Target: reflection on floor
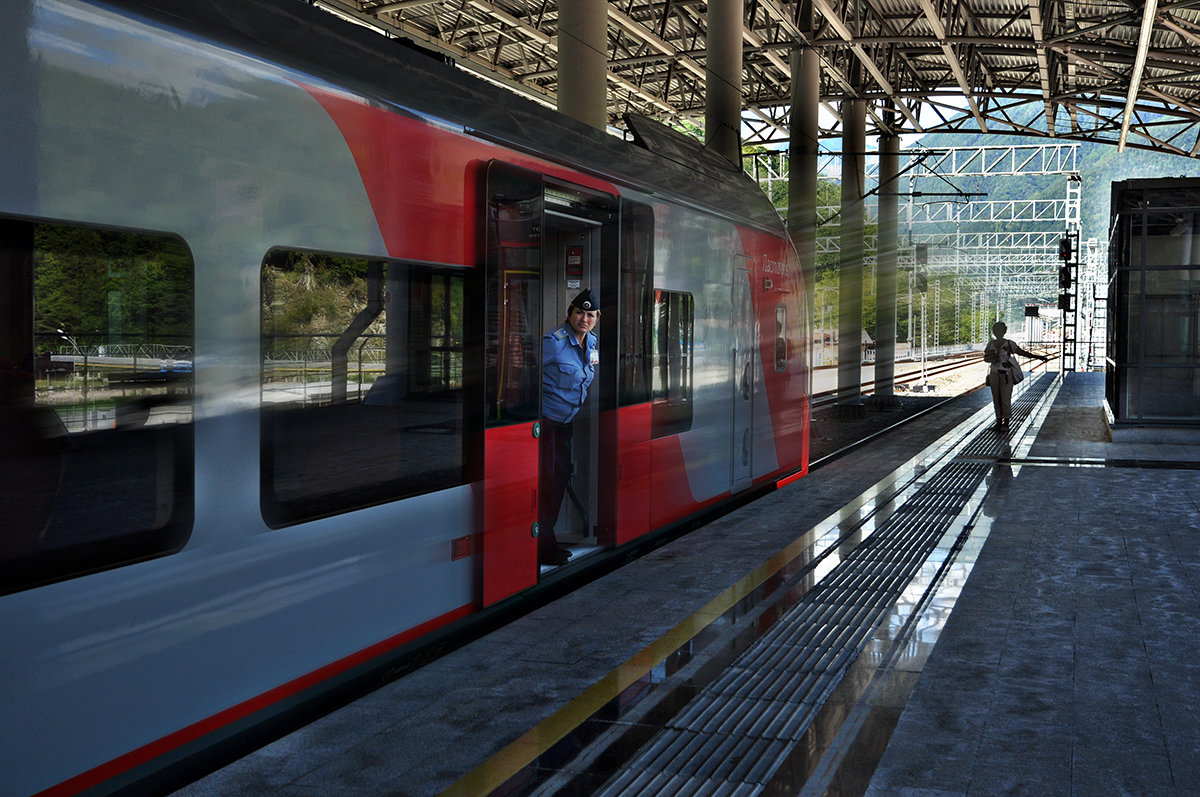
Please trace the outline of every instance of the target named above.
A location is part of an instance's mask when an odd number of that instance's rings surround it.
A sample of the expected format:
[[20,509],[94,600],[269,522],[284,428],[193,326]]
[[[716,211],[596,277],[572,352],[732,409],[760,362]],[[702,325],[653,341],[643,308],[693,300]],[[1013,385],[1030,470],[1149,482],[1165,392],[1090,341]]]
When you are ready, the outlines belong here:
[[560,546],[571,552],[572,556],[570,560],[564,565],[560,566],[548,564],[539,564],[539,573],[544,574],[562,567],[568,567],[578,563],[588,556],[601,550],[594,540],[578,543],[572,543],[568,541],[562,541]]

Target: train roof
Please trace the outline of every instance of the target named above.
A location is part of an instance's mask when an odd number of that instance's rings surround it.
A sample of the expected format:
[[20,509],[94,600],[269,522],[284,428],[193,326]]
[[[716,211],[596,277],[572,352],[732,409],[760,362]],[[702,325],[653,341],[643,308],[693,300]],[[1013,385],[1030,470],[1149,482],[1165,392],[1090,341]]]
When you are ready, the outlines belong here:
[[463,126],[475,135],[603,178],[615,184],[631,186],[759,227],[783,232],[781,217],[755,182],[736,166],[686,136],[647,118],[629,119],[635,143],[626,142],[483,80],[410,42],[385,37],[298,0],[108,0],[111,4],[312,74],[375,99]]

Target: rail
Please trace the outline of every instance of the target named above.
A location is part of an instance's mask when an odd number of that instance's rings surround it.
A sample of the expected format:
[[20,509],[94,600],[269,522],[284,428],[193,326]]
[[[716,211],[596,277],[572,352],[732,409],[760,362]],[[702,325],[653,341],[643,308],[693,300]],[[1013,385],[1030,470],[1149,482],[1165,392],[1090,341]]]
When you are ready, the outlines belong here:
[[[910,384],[983,364],[982,353],[977,351],[952,356],[939,360],[927,362],[923,371],[919,369],[896,374],[893,380],[894,384]],[[816,408],[837,402],[837,388],[830,390],[815,392],[812,398],[812,406]],[[862,381],[860,386],[862,395],[867,395],[873,392],[875,380]],[[979,382],[972,387],[983,386],[983,376],[981,368]]]

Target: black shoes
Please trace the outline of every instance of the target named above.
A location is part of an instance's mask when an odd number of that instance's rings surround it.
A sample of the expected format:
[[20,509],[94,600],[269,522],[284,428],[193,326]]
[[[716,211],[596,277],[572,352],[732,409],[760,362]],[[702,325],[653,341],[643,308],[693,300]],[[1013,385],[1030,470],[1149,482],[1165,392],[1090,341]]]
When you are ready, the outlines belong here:
[[546,551],[539,551],[539,564],[556,566],[566,564],[573,555],[570,551],[561,547],[557,547]]

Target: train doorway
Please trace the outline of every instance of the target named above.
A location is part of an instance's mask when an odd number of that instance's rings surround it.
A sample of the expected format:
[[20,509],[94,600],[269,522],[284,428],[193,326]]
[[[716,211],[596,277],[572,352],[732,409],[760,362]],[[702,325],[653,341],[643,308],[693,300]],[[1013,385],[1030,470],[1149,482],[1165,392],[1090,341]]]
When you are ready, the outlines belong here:
[[[582,291],[590,291],[603,306],[605,258],[615,254],[617,209],[614,197],[583,190],[577,186],[547,181],[544,192],[543,277],[542,285],[544,326],[547,332],[566,327],[569,305]],[[600,548],[603,542],[599,533],[601,510],[602,448],[613,443],[601,434],[602,395],[612,394],[614,387],[605,385],[598,359],[604,347],[599,348],[588,364],[594,375],[582,405],[570,425],[570,463],[565,492],[557,513],[542,532],[553,536],[559,547],[578,557]],[[550,462],[538,488],[554,501]],[[612,337],[604,332],[605,319],[599,318],[593,332],[602,340]],[[542,382],[544,408],[547,401],[546,390],[554,391],[553,377]],[[552,560],[541,562],[542,571],[555,565]],[[550,449],[542,447],[543,458]],[[608,355],[616,356],[610,345]]]
[[[561,325],[571,300],[586,287],[604,303],[602,276],[615,267],[618,216],[615,198],[501,162],[488,164],[485,257],[485,422],[481,552],[483,604],[489,604],[536,583],[539,576],[538,540],[544,520],[539,519],[539,503],[546,486],[540,478],[541,438],[543,434],[543,337]],[[560,545],[579,557],[599,547],[600,485],[614,483],[614,475],[602,473],[601,463],[615,460],[604,455],[610,443],[600,432],[600,412],[616,390],[601,373],[615,374],[614,370],[595,367],[595,376],[571,425],[568,489],[552,524]],[[615,326],[607,333],[602,319],[595,330],[601,342],[598,352],[603,357],[604,341],[615,340]],[[615,341],[606,347],[615,356]]]

